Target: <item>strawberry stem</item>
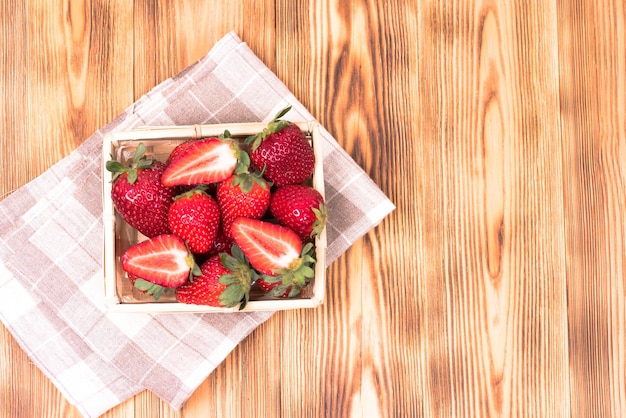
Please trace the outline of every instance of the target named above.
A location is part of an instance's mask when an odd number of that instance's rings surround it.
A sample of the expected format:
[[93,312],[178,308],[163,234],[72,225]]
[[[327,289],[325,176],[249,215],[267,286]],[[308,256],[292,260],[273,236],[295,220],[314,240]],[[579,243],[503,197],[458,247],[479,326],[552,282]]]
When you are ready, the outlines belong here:
[[267,127],[263,129],[263,131],[255,135],[249,136],[245,141],[246,144],[249,145],[250,149],[254,152],[268,136],[274,133],[278,132],[287,126],[291,124],[291,122],[284,120],[280,119],[287,114],[291,110],[292,106],[288,105],[287,107],[279,111],[273,119],[269,123],[268,121]]

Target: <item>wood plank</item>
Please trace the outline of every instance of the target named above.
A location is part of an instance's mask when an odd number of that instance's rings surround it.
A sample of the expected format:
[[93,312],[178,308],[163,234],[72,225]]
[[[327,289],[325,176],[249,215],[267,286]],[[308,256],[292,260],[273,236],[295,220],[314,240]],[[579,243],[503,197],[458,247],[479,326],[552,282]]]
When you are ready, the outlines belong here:
[[625,11],[623,2],[617,1],[577,3],[558,1],[559,26],[558,32],[562,123],[564,143],[563,166],[568,176],[564,177],[567,259],[572,417],[623,415],[626,408],[626,272],[626,215],[623,210],[626,205],[626,100],[624,93],[626,82],[626,62]]
[[[48,167],[68,154],[92,133],[132,102],[132,96],[123,94],[131,88],[116,90],[132,80],[127,70],[132,64],[132,56],[123,48],[113,49],[109,45],[125,43],[126,31],[117,31],[116,28],[128,27],[126,2],[107,2],[105,9],[96,2],[90,5],[84,1],[52,2],[38,0],[26,3],[4,2],[0,8],[4,45],[15,46],[4,53],[0,69],[0,95],[3,99],[2,147],[0,153],[0,165],[3,170],[2,197],[45,171]],[[2,401],[1,416],[53,416],[76,417],[80,415],[41,372],[31,363],[3,325],[0,340],[5,352],[0,360]],[[92,37],[91,27],[98,27],[98,36]],[[115,79],[114,86],[109,78]]]
[[[416,245],[405,246],[402,250],[388,242],[384,244],[385,235],[371,234],[355,244],[328,272],[327,299],[321,313],[296,312],[285,314],[285,347],[302,346],[302,358],[318,358],[318,368],[312,369],[307,361],[291,362],[282,380],[288,382],[305,375],[305,381],[328,382],[323,385],[288,388],[283,407],[288,416],[384,416],[391,413],[408,417],[420,408],[421,381],[415,377],[419,370],[415,319],[420,308],[414,269]],[[402,2],[377,2],[354,1],[349,4],[330,1],[309,6],[308,14],[278,6],[279,50],[276,72],[296,95],[329,130],[384,191],[397,199],[403,213],[413,213],[414,201],[403,197],[411,197],[389,169],[400,164],[408,176],[416,172],[414,144],[408,143],[405,154],[387,153],[384,144],[390,135],[399,134],[398,142],[411,137],[412,100],[397,100],[406,97],[404,86],[414,86],[416,71],[415,51],[409,45],[417,27],[416,11]],[[393,217],[382,228],[405,231],[406,226]],[[397,277],[408,278],[406,286],[397,287]],[[293,68],[299,68],[299,76],[293,76]],[[410,215],[404,218],[409,222],[415,217]],[[388,88],[392,81],[397,88]],[[398,328],[407,333],[397,333]]]
[[[324,304],[320,309],[278,313],[283,330],[279,350],[282,359],[276,384],[280,386],[279,409],[284,416],[348,416],[354,397],[360,390],[360,360],[358,354],[360,331],[353,315],[348,308],[352,302],[356,313],[360,304],[359,271],[358,266],[353,273],[353,286],[335,280],[339,269],[335,268],[328,269],[326,273],[326,292]],[[325,38],[312,39],[319,25],[327,25],[328,17],[302,2],[279,1],[276,8],[276,65],[274,70],[277,75],[304,105],[317,117],[322,107],[311,107],[311,103],[319,103],[328,92],[313,82],[319,69],[331,72],[335,62],[327,58],[329,46]],[[296,380],[302,384],[289,385]],[[342,337],[351,335],[351,339]]]
[[422,134],[420,139],[423,192],[423,229],[425,302],[427,336],[425,343],[426,416],[569,416],[567,325],[565,290],[565,272],[560,157],[556,25],[555,5],[547,0],[535,5],[518,2],[465,1],[456,3],[432,1],[420,4],[419,75],[420,84],[418,116]]
[[4,52],[0,57],[0,92],[3,102],[3,122],[0,126],[0,133],[3,145],[0,149],[0,161],[2,165],[2,174],[3,180],[0,186],[0,197],[2,199],[27,181],[25,170],[13,161],[26,161],[21,139],[26,137],[27,124],[22,120],[27,114],[25,100],[21,99],[27,96],[27,60],[24,52],[27,41],[26,10],[26,4],[14,5],[8,2],[3,2],[0,6],[0,38],[5,39],[16,39],[14,45],[19,47],[20,53],[9,54]]
[[[139,98],[165,79],[172,77],[194,62],[206,55],[212,46],[228,32],[235,31],[263,61],[267,65],[272,69],[274,62],[274,32],[273,28],[274,0],[266,0],[252,3],[241,1],[223,2],[185,1],[157,2],[145,0],[134,1],[134,57],[135,99]],[[254,15],[256,19],[248,19]]]

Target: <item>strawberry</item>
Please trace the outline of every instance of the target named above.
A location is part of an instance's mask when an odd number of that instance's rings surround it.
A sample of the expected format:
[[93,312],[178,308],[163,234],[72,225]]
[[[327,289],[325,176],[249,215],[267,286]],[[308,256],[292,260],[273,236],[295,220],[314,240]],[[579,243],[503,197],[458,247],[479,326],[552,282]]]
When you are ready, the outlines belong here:
[[238,147],[230,139],[209,138],[197,140],[185,147],[176,158],[171,161],[163,173],[162,179],[162,183],[166,186],[207,184],[222,181],[233,173],[237,163],[238,157]]
[[270,292],[274,296],[284,295],[287,291],[289,297],[296,296],[314,275],[314,271],[311,266],[316,260],[310,255],[313,245],[308,242],[303,248],[301,240],[295,232],[286,227],[265,221],[240,217],[233,222],[232,229],[234,242],[239,246],[249,261],[251,266],[264,275],[262,279],[268,283],[281,282]]
[[256,219],[262,218],[267,211],[271,197],[270,186],[262,177],[259,173],[249,173],[245,159],[246,154],[242,152],[243,161],[239,164],[235,174],[218,185],[217,192],[217,199],[222,215],[222,229],[226,237],[232,238],[231,227],[234,220],[238,217],[246,217]]
[[168,165],[182,153],[187,147],[197,141],[197,139],[189,139],[179,144],[172,150],[165,163],[167,165]]
[[106,169],[113,173],[113,183],[111,193],[111,197],[114,207],[123,219],[131,226],[147,237],[152,237],[170,232],[167,220],[167,212],[176,193],[176,189],[162,185],[161,179],[165,166],[162,162],[152,160],[145,157],[146,148],[142,142],[137,147],[130,165],[126,166],[117,161],[113,160],[106,162]]
[[273,194],[270,203],[270,212],[279,223],[290,228],[296,232],[303,241],[313,237],[321,232],[325,225],[327,217],[327,212],[322,195],[315,189],[311,187],[303,185],[289,185],[278,188]]
[[201,274],[180,286],[176,290],[176,299],[182,303],[213,306],[218,307],[233,307],[241,303],[239,309],[243,309],[248,300],[251,284],[256,275],[250,267],[242,252],[237,248],[233,246],[233,256],[223,253],[210,257],[200,268]]
[[220,210],[217,202],[203,191],[203,187],[199,187],[175,197],[173,202],[168,211],[168,222],[171,231],[186,241],[190,251],[196,254],[205,253],[212,249],[220,223]]
[[232,249],[233,243],[232,239],[227,237],[220,226],[216,235],[211,252],[217,254],[225,252],[230,254]]
[[[163,234],[139,243],[132,246],[123,253],[121,260],[123,270],[127,272],[130,277],[139,277],[146,281],[162,287],[173,288],[182,284],[189,278],[192,273],[198,273],[193,257],[181,238],[173,234]],[[134,284],[137,288],[138,279]]]
[[246,142],[250,147],[250,157],[254,165],[264,171],[264,177],[270,181],[276,186],[281,186],[289,184],[299,184],[311,177],[315,164],[315,156],[312,147],[304,134],[296,124],[279,119],[290,110],[291,105],[279,112],[276,116],[261,133],[247,138]]

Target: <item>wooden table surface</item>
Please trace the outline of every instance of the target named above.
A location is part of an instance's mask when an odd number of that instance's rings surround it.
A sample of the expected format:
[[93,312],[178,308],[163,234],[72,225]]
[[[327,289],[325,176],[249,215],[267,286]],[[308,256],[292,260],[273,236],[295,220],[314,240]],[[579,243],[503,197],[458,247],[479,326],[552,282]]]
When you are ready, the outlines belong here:
[[[0,95],[2,102],[0,128],[0,196],[5,196],[46,170],[147,91],[201,57],[226,33],[233,29],[310,110],[394,202],[398,209],[329,267],[325,303],[320,309],[280,312],[252,333],[201,385],[179,413],[146,391],[106,413],[106,417],[291,417],[526,416],[591,417],[625,416],[626,404],[626,3],[616,0],[460,1],[350,0],[81,1],[7,0],[0,3]],[[80,415],[30,361],[4,326],[0,328],[0,408],[2,417],[72,417]]]

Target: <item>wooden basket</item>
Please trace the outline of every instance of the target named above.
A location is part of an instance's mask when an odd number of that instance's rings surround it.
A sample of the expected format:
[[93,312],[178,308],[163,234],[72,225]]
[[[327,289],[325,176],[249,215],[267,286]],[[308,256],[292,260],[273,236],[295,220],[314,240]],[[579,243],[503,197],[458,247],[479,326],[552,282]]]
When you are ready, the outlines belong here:
[[[152,127],[139,128],[131,131],[111,133],[106,135],[103,141],[103,212],[104,234],[104,270],[106,305],[109,310],[121,312],[146,312],[155,313],[178,312],[239,312],[239,307],[229,308],[221,308],[180,303],[176,301],[173,290],[167,292],[157,301],[150,296],[144,295],[132,287],[121,267],[120,258],[124,251],[132,245],[147,238],[128,225],[115,211],[111,198],[112,174],[105,169],[106,162],[113,156],[116,160],[125,163],[131,158],[137,145],[142,141],[146,147],[146,154],[156,159],[164,162],[173,148],[188,139],[218,136],[228,130],[234,138],[242,140],[249,136],[262,131],[267,125],[266,123],[242,123],[234,124]],[[258,291],[251,291],[250,300],[242,311],[269,311],[317,307],[323,302],[325,279],[326,229],[315,238],[316,254],[315,276],[303,291],[299,297],[291,299],[274,299]],[[295,123],[305,132],[310,139],[315,152],[316,162],[311,185],[324,196],[324,186],[319,128],[318,124],[314,122]]]

